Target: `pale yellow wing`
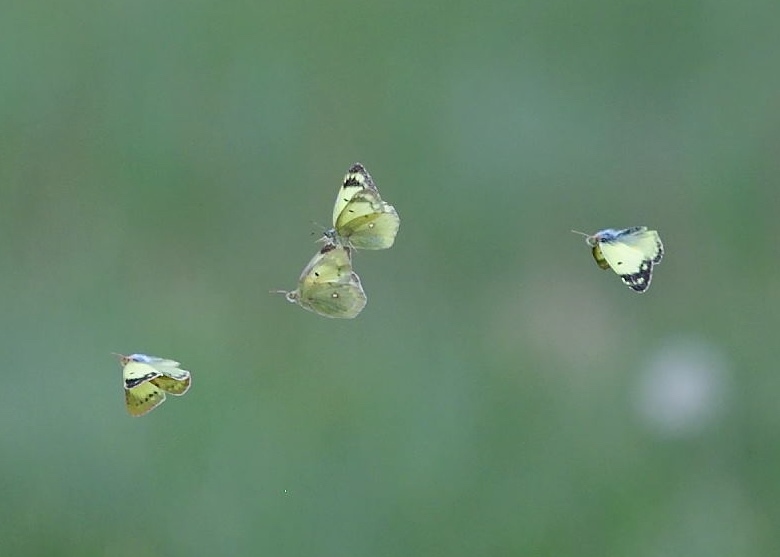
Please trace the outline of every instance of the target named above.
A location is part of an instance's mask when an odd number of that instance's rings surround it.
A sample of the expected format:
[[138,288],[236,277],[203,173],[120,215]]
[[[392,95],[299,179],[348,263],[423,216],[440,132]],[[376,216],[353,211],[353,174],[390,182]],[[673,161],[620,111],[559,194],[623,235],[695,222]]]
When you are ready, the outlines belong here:
[[607,262],[602,253],[598,243],[592,246],[592,254],[598,266],[602,269],[609,269],[610,267],[609,263]]
[[164,391],[159,388],[151,381],[147,381],[129,389],[125,389],[126,406],[129,413],[135,417],[141,416],[149,412],[164,402],[166,397]]
[[366,297],[358,276],[352,269],[349,247],[328,243],[313,257],[300,276],[298,288],[294,291],[286,293],[287,299],[310,311],[326,317],[337,318],[355,318],[366,305]]
[[178,361],[150,356],[143,354],[134,354],[127,356],[117,354],[123,367],[123,375],[125,382],[125,387],[128,388],[149,380],[156,376],[163,375],[180,380],[184,380],[190,377],[190,372],[179,368],[180,364]]
[[649,260],[656,264],[661,262],[664,252],[663,244],[657,231],[655,230],[649,230],[643,226],[627,229],[620,235],[619,240],[625,245],[640,252],[644,258]]
[[358,249],[384,249],[392,247],[400,225],[400,219],[394,207],[381,199],[379,192],[372,178],[361,164],[355,163],[346,174],[335,203],[333,214],[333,230],[326,232],[326,236]]
[[129,413],[133,416],[139,416],[144,415],[164,402],[167,392],[174,395],[182,395],[189,389],[191,382],[190,372],[179,368],[178,361],[140,354],[134,354],[127,356],[116,354],[120,359],[123,369],[126,405]]
[[181,381],[188,381],[190,377],[190,371],[179,368],[180,363],[170,360],[165,360],[164,363],[157,363],[151,364],[159,373],[160,375],[169,377]]
[[378,192],[371,190],[363,190],[355,195],[342,212],[335,224],[336,235],[345,243],[359,249],[386,249],[392,246],[400,226],[400,219],[394,207],[380,199]]
[[160,375],[159,371],[150,365],[145,363],[129,360],[123,365],[123,375],[124,385],[126,389],[134,387]]
[[352,272],[347,282],[315,284],[300,292],[298,303],[304,308],[326,317],[335,318],[354,318],[362,311],[366,304],[367,299],[357,274]]
[[150,382],[157,387],[168,393],[176,396],[180,396],[186,393],[190,387],[191,383],[191,378],[188,372],[184,379],[178,379],[166,376],[161,376],[151,379]]
[[652,278],[653,266],[661,261],[663,254],[663,246],[657,231],[649,230],[645,227],[634,227],[620,232],[612,241],[600,241],[597,245],[604,259],[612,270],[620,276],[622,281],[633,290],[637,292],[645,292],[649,286]]
[[359,163],[354,163],[348,170],[344,177],[342,184],[337,195],[333,210],[332,221],[335,227],[339,220],[340,216],[355,195],[364,190],[377,190],[376,186],[372,178],[363,165]]
[[331,282],[344,282],[348,281],[348,276],[352,271],[351,251],[349,247],[338,245],[331,243],[327,243],[316,253],[304,269],[299,278],[299,287],[307,287],[313,284]]

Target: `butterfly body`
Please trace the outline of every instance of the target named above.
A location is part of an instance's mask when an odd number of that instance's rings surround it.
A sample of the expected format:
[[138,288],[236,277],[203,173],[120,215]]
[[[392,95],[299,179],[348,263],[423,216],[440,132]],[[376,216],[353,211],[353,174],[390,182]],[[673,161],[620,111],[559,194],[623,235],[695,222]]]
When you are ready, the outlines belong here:
[[664,252],[663,245],[657,231],[650,230],[643,225],[624,229],[604,229],[592,235],[585,234],[587,243],[592,249],[592,254],[599,267],[603,269],[611,269],[620,276],[621,280],[635,292],[645,292],[649,286],[652,278],[653,266],[661,262]]
[[394,207],[382,200],[377,187],[371,176],[360,163],[355,163],[348,169],[338,193],[333,211],[333,227],[324,233],[324,240],[345,245],[353,248],[374,250],[392,247],[400,225],[400,219]]
[[297,288],[292,291],[278,291],[284,294],[287,300],[319,315],[332,318],[355,318],[365,306],[367,299],[358,276],[352,269],[350,247],[327,242],[310,261],[301,274]]
[[123,367],[123,376],[126,406],[129,413],[133,416],[140,416],[149,412],[164,402],[167,394],[178,396],[185,394],[191,385],[191,377],[190,372],[179,368],[179,362],[172,360],[139,354],[132,354],[128,356],[117,354]]

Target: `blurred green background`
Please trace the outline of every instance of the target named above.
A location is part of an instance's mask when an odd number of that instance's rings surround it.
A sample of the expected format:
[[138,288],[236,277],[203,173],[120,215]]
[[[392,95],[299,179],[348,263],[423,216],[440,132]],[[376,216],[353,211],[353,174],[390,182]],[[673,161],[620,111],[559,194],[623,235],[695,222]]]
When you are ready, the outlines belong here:
[[[238,555],[303,556],[764,556],[780,554],[780,374],[777,369],[780,110],[780,4],[774,0],[307,2],[139,1],[3,3],[0,21],[0,220],[2,271],[0,430],[0,554],[105,556]],[[293,287],[330,215],[341,176],[355,160],[364,163],[403,219],[396,245],[389,251],[357,253],[354,261],[370,300],[363,314],[351,321],[323,319],[267,291]],[[635,295],[613,273],[598,270],[582,238],[568,232],[645,224],[659,230],[668,251],[647,294]],[[193,389],[140,419],[125,413],[118,362],[110,352],[141,352],[178,359],[193,372]]]

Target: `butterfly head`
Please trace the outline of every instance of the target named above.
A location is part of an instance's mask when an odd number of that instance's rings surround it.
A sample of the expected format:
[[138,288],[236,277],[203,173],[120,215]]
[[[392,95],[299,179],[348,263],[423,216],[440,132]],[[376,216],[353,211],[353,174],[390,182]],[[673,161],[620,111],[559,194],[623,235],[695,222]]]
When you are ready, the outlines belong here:
[[602,242],[611,242],[617,239],[621,232],[621,231],[613,229],[603,229],[591,235],[577,230],[572,230],[573,233],[581,235],[585,237],[585,240],[588,246],[593,247]]
[[335,228],[332,228],[323,230],[322,235],[318,240],[320,242],[327,245],[330,244],[335,244],[337,240],[337,233]]
[[592,247],[596,245],[598,241],[597,237],[598,233],[594,235],[592,235],[576,230],[571,230],[573,233],[584,236],[586,242],[588,246]]
[[280,294],[284,295],[287,301],[291,303],[297,303],[301,293],[297,290],[292,291],[280,290],[270,290],[269,293]]
[[311,223],[317,230],[310,233],[313,235],[318,233],[323,234],[315,241],[324,243],[335,242],[336,232],[333,228],[329,229],[321,224],[315,221],[311,221]]

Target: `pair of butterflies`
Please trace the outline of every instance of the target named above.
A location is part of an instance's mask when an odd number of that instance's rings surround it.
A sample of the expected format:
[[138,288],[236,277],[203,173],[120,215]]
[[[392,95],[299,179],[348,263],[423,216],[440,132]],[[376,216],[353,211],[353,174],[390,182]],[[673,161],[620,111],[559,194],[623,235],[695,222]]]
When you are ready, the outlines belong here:
[[132,354],[128,356],[116,354],[120,360],[123,370],[123,376],[126,406],[131,416],[141,416],[149,412],[164,402],[166,398],[166,393],[176,396],[181,396],[187,392],[191,383],[191,372],[179,368],[180,363],[172,360],[139,354]]
[[273,291],[285,295],[287,300],[319,315],[332,318],[355,318],[366,305],[367,299],[359,278],[352,268],[352,250],[357,249],[377,250],[390,248],[393,244],[400,225],[400,219],[394,207],[381,199],[378,189],[371,176],[360,163],[355,163],[348,169],[338,193],[333,212],[333,227],[325,232],[321,240],[325,243],[309,262],[300,275],[297,288],[292,291]]
[[660,263],[664,253],[664,249],[659,234],[654,230],[649,230],[644,225],[620,230],[610,229],[602,230],[592,235],[577,231],[572,231],[586,237],[586,242],[592,249],[592,255],[601,269],[611,269],[620,276],[621,280],[633,290],[640,293],[646,291],[650,285],[654,265]]

